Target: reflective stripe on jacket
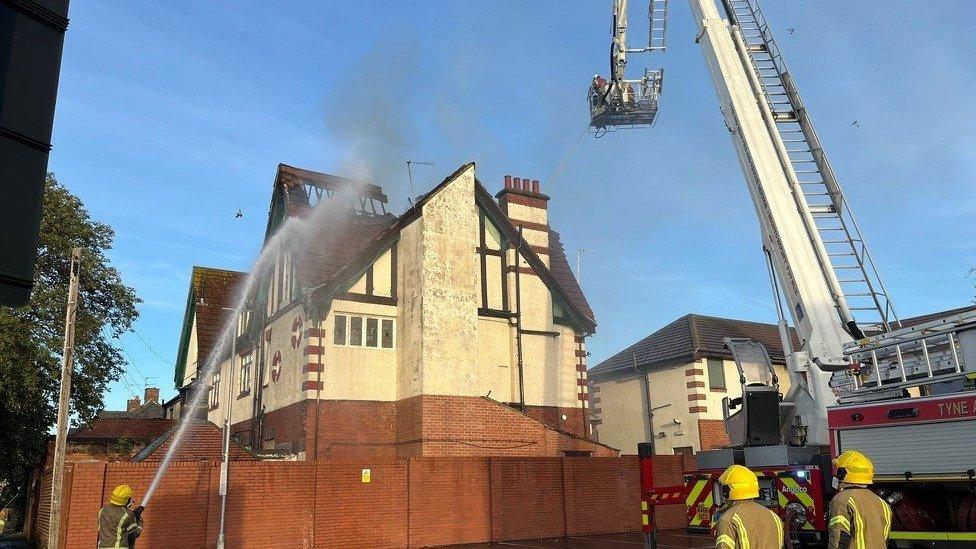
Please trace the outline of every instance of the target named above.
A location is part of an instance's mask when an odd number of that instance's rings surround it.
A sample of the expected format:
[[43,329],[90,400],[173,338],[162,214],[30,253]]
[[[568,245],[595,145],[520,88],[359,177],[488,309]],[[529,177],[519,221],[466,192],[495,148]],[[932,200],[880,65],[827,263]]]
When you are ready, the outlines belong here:
[[829,549],[886,549],[891,526],[891,510],[886,502],[865,487],[848,487],[841,490],[831,501],[828,510]]
[[783,547],[783,526],[779,517],[771,510],[751,500],[747,500],[732,503],[723,513],[716,527],[717,538],[715,547],[719,549],[779,549]]
[[134,546],[134,541],[142,532],[142,520],[136,518],[128,508],[112,504],[108,504],[99,510],[98,523],[98,549],[128,549]]

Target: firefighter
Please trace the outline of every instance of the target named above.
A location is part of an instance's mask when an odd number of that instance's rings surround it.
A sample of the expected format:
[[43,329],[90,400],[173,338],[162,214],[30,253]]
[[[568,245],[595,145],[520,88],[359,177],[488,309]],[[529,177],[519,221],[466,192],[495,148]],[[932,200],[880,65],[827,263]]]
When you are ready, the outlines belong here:
[[749,469],[740,465],[731,465],[719,478],[724,502],[716,528],[716,549],[782,549],[784,540],[783,527],[781,520],[774,512],[754,501],[759,497],[759,486],[757,476]]
[[891,526],[891,511],[889,505],[881,498],[867,488],[873,483],[874,467],[869,458],[860,452],[849,450],[840,454],[834,461],[836,469],[835,481],[840,490],[831,501],[828,508],[829,549],[882,549],[886,548]]
[[135,547],[135,539],[142,533],[143,523],[141,517],[144,507],[139,505],[134,510],[130,510],[133,492],[129,485],[119,485],[113,490],[108,503],[100,509],[98,517],[98,549],[129,549]]

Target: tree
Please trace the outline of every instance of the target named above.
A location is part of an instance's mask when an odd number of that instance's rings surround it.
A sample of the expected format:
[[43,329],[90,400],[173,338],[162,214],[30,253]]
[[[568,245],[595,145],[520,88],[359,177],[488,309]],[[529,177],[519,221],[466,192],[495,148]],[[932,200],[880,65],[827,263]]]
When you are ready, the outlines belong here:
[[0,307],[0,449],[0,480],[17,480],[40,457],[50,431],[56,420],[66,303],[70,272],[70,250],[80,246],[83,250],[79,281],[79,305],[76,316],[74,370],[71,398],[71,411],[76,423],[90,421],[102,407],[102,395],[108,383],[120,378],[125,362],[122,351],[112,342],[131,327],[138,314],[136,305],[140,302],[133,289],[124,284],[118,272],[104,255],[112,246],[114,232],[109,226],[91,219],[81,200],[58,183],[53,174],[48,174],[45,184],[34,289],[29,304],[20,308]]

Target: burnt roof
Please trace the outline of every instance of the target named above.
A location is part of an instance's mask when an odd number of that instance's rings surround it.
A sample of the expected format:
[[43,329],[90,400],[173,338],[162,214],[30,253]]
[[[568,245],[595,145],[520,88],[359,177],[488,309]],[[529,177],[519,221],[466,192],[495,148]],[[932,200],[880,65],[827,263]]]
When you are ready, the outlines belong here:
[[[605,360],[588,371],[589,377],[595,379],[624,371],[633,371],[635,356],[638,368],[645,369],[692,362],[701,357],[732,359],[731,352],[724,346],[723,337],[748,338],[762,343],[766,348],[773,362],[779,364],[786,363],[777,325],[772,324],[692,314],[688,314],[674,321]],[[795,333],[791,328],[794,345],[799,346]]]
[[891,326],[893,330],[898,329],[900,327],[907,327],[938,319],[944,317],[972,311],[976,311],[976,305],[968,305],[970,306],[961,307],[944,311],[922,315],[900,319],[900,326],[895,325]]

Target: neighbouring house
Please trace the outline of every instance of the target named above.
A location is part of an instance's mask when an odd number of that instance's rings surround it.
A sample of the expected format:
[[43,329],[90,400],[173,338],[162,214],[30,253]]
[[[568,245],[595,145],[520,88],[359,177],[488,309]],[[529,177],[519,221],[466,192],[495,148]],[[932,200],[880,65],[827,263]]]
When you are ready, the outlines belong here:
[[[657,454],[687,454],[727,446],[729,442],[722,415],[722,399],[741,397],[738,371],[730,353],[723,343],[725,337],[748,338],[763,343],[774,365],[782,394],[789,392],[790,382],[778,327],[770,324],[690,314],[676,320],[605,360],[589,371],[592,422],[599,441],[619,449],[622,454],[635,454],[638,442],[654,441]],[[965,307],[901,319],[898,326],[906,327],[948,316],[976,310],[976,304]],[[968,380],[933,385],[932,393],[958,391]],[[793,348],[799,349],[798,338],[791,330]]]
[[620,449],[622,454],[636,454],[638,443],[653,440],[657,454],[690,454],[729,445],[722,415],[722,399],[741,396],[738,372],[730,352],[723,344],[724,337],[750,338],[763,344],[770,355],[783,393],[788,391],[790,383],[778,327],[771,324],[690,314],[674,321],[624,349],[589,370],[589,377],[593,423],[600,442]]
[[[126,411],[117,411],[103,410],[90,423],[70,429],[67,436],[66,461],[124,461],[129,459],[148,445],[173,426],[176,422],[165,418],[159,400],[159,388],[145,388],[144,404],[138,396],[128,399]],[[54,436],[49,439],[44,462],[47,469],[52,463],[54,452]]]
[[[307,459],[355,455],[400,456],[467,455],[616,455],[616,450],[590,440],[584,338],[595,331],[595,317],[569,267],[560,238],[548,223],[549,197],[541,192],[539,181],[508,177],[494,198],[476,177],[474,163],[463,166],[397,216],[387,211],[387,197],[379,186],[279,164],[273,188],[263,253],[272,255],[273,268],[260,274],[245,298],[246,305],[236,322],[225,312],[236,303],[246,274],[194,267],[175,375],[176,386],[186,394],[206,390],[207,418],[218,425],[231,405],[234,438],[254,450],[288,452]],[[227,345],[218,345],[221,325],[236,324],[235,357]],[[303,240],[278,230],[292,219],[305,220]],[[184,398],[168,403],[167,412],[177,418]],[[203,367],[211,359],[220,365],[209,372]]]

